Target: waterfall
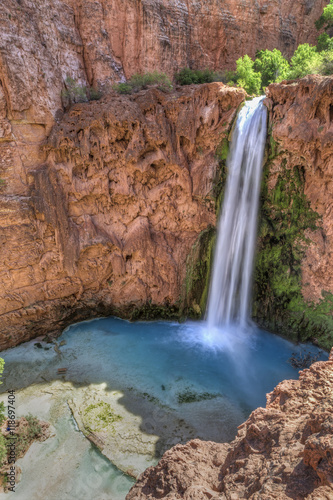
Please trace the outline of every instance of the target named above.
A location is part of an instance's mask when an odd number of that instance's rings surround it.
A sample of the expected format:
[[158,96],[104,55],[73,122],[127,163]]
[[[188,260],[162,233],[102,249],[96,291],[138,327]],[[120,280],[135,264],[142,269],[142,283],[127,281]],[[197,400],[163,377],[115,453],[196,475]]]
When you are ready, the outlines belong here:
[[227,162],[228,175],[221,218],[219,224],[212,279],[208,304],[208,327],[216,327],[224,324],[237,323],[245,326],[249,317],[253,265],[256,243],[258,210],[262,168],[266,137],[267,110],[263,103],[263,97],[259,97],[245,103],[238,115],[236,125],[233,133],[230,151]]

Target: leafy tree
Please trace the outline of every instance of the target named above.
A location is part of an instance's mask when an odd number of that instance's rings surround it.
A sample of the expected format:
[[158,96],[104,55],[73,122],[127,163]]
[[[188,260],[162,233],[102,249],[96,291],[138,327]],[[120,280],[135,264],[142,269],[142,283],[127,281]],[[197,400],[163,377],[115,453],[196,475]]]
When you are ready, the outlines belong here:
[[236,61],[237,67],[236,73],[238,86],[242,87],[250,94],[259,94],[261,86],[261,74],[255,71],[254,67],[254,63],[248,55],[245,55]]
[[317,20],[315,24],[318,30],[324,27],[325,30],[327,30],[332,27],[333,27],[333,0],[330,0],[330,2],[323,10],[323,12],[319,19]]
[[282,81],[288,77],[289,68],[289,64],[287,60],[283,57],[281,53],[277,48],[272,51],[268,50],[264,50],[258,51],[256,55],[256,59],[254,63],[254,69],[261,73],[262,79],[262,86],[265,87],[272,83]]
[[289,78],[300,78],[309,74],[313,74],[319,71],[322,60],[321,55],[317,52],[317,48],[315,46],[311,46],[307,43],[299,45],[291,59],[290,66]]
[[327,33],[323,33],[318,37],[317,46],[317,50],[318,52],[327,51],[333,50],[333,38],[330,37]]
[[322,52],[321,55],[321,64],[319,68],[319,70],[320,74],[325,75],[332,75],[333,73],[333,49],[330,49],[332,50]]

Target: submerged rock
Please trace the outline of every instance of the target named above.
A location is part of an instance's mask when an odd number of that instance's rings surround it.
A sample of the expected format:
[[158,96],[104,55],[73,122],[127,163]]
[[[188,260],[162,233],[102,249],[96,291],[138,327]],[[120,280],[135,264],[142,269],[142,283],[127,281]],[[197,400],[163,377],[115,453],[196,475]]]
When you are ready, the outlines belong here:
[[250,500],[280,500],[293,498],[299,500],[332,499],[333,493],[333,348],[329,360],[325,362],[318,362],[300,373],[299,380],[287,380],[281,383],[268,395],[266,408],[259,408],[252,413],[247,421],[240,426],[236,439],[230,444],[219,444],[194,440],[184,445],[178,445],[167,452],[157,466],[147,469],[126,497],[127,500],[178,499]]

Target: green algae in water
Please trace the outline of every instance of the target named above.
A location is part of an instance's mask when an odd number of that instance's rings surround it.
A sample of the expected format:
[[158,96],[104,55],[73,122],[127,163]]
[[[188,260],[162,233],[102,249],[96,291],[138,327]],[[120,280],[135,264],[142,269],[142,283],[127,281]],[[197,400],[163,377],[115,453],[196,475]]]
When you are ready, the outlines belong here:
[[87,430],[97,431],[103,428],[107,427],[111,427],[114,432],[115,430],[113,424],[122,420],[123,416],[117,414],[111,409],[111,405],[102,401],[96,404],[90,404],[84,411],[84,425]]

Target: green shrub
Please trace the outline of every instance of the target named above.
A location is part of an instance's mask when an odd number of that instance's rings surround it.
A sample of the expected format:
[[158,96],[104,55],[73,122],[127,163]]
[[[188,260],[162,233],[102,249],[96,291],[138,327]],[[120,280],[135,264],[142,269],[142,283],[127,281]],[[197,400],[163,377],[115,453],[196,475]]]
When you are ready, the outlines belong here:
[[180,72],[176,73],[175,77],[175,81],[180,85],[186,85],[197,84],[210,83],[214,81],[215,73],[211,70],[207,69],[203,70],[193,70],[189,68],[183,68]]
[[290,65],[290,69],[288,77],[292,79],[297,78],[301,78],[309,74],[314,74],[319,72],[322,61],[321,56],[318,52],[316,47],[305,43],[306,44],[299,45],[291,59]]
[[318,30],[324,27],[325,31],[333,26],[333,0],[330,0],[330,2],[323,10],[323,12],[319,19],[317,20],[315,24]]
[[118,83],[113,86],[114,90],[121,94],[131,94],[132,92],[132,87],[130,84],[126,83]]
[[235,73],[231,71],[215,71],[207,69],[203,70],[193,70],[189,68],[183,68],[182,70],[175,74],[175,80],[177,84],[182,85],[200,84],[216,82],[221,82],[226,83],[233,80],[235,76]]
[[6,438],[2,435],[4,434],[0,434],[0,467],[3,465],[5,460],[6,460],[7,456]]
[[141,74],[136,74],[132,76],[130,80],[125,83],[120,83],[113,85],[113,89],[122,94],[129,94],[133,92],[137,92],[141,90],[153,85],[158,86],[158,88],[164,91],[172,90],[172,84],[170,80],[166,74],[157,72],[156,71],[151,73]]
[[93,100],[99,100],[102,95],[100,91],[92,87],[88,87],[79,83],[74,79],[70,77],[66,77],[65,84],[66,88],[62,90],[62,97],[69,102],[70,105],[77,103],[81,103],[86,102]]
[[332,75],[333,73],[333,48],[332,50],[323,52],[321,54],[321,62],[319,68],[319,70],[320,74],[325,75]]
[[254,69],[261,74],[262,83],[262,87],[265,87],[272,83],[278,82],[283,80],[287,78],[289,70],[289,65],[288,61],[284,58],[279,50],[275,49],[272,51],[268,50],[264,50],[258,51],[256,55],[256,59],[254,63]]
[[37,439],[35,438],[41,437],[42,433],[42,428],[37,418],[29,414],[24,418],[27,420],[28,424],[27,438],[30,440]]
[[102,96],[102,94],[98,89],[91,87],[88,91],[88,97],[90,101],[95,100],[99,100]]
[[317,50],[318,52],[327,51],[333,50],[333,40],[327,33],[323,33],[318,37],[317,44]]
[[16,435],[16,453],[18,457],[24,455],[27,450],[32,442],[36,439],[40,438],[42,435],[42,428],[37,418],[30,414],[24,417],[28,421],[28,426],[21,432]]
[[238,86],[242,87],[250,94],[259,94],[261,87],[261,74],[255,71],[254,67],[254,63],[248,55],[245,55],[236,61],[237,67],[236,73],[237,77],[237,82]]

